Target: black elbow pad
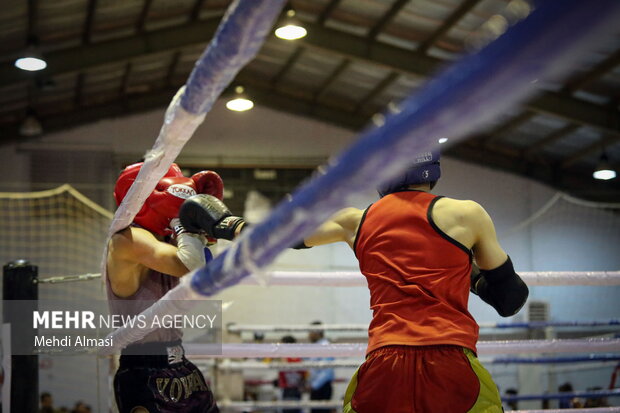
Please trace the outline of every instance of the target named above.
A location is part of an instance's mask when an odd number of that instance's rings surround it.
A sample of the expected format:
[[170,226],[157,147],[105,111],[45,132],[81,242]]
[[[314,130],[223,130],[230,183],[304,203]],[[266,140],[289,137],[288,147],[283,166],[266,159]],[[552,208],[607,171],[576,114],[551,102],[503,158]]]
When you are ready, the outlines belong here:
[[472,277],[472,282],[471,291],[479,296],[484,301],[496,309],[499,315],[506,317],[514,315],[522,308],[526,301],[529,294],[529,290],[527,286],[515,271],[509,256],[505,263],[495,269],[489,270],[480,270],[480,273]]
[[307,246],[304,241],[305,240],[301,240],[300,242],[290,248],[299,250],[302,249],[307,249],[312,248],[311,246]]

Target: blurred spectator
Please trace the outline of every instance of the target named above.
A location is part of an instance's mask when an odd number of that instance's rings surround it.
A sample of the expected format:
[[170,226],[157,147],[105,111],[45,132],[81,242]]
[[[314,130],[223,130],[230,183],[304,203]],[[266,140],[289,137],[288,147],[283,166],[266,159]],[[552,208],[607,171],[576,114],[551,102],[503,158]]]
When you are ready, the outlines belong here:
[[[309,378],[310,386],[310,400],[331,400],[333,391],[332,384],[334,377],[334,368],[324,368],[322,369],[311,369]],[[329,342],[324,336],[323,328],[309,331],[309,341],[318,344],[329,344]],[[310,413],[330,413],[332,409],[312,409]],[[333,360],[333,358],[312,358],[313,361],[326,361]],[[310,324],[313,325],[321,325],[322,321],[315,321]]]
[[[516,401],[507,401],[506,404],[506,410],[518,410],[518,402]],[[510,388],[505,391],[505,396],[508,397],[516,396],[518,395],[518,391],[514,388]]]
[[253,334],[254,342],[257,343],[263,343],[265,338],[265,334],[262,332],[254,332]]
[[[606,407],[611,407],[608,403],[606,398],[602,397],[600,398],[587,398],[584,404],[584,408]],[[602,387],[594,387],[588,388],[588,391],[601,391]]]
[[[278,373],[278,386],[281,390],[282,394],[282,400],[293,400],[300,401],[302,397],[302,392],[305,382],[306,371],[302,370],[285,370]],[[282,343],[295,343],[296,339],[292,336],[290,335],[282,337]],[[282,413],[301,413],[302,409],[283,409]],[[301,361],[301,358],[286,358],[285,360],[290,363],[297,363]]]
[[39,413],[55,413],[55,411],[53,407],[53,399],[50,393],[46,392],[42,392],[40,396],[40,406]]
[[[580,408],[582,407],[581,403],[578,398],[570,397],[563,398],[559,400],[559,408],[562,409]],[[567,382],[558,387],[558,391],[561,393],[574,393],[573,385],[569,382]]]
[[91,413],[91,411],[90,407],[81,401],[77,401],[71,413]]

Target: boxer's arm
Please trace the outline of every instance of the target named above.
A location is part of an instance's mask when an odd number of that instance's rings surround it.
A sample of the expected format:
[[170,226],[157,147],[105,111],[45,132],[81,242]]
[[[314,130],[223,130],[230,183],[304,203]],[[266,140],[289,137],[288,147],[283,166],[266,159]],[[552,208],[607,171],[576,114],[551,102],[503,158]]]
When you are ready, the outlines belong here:
[[311,247],[343,241],[353,247],[354,240],[363,215],[363,211],[356,208],[345,208],[337,213],[324,223],[311,235],[304,239],[304,243],[307,247]]
[[477,265],[482,269],[490,269],[497,268],[506,261],[507,255],[500,245],[498,240],[493,222],[491,218],[481,205],[471,201],[469,201],[467,206],[468,210],[467,217],[468,223],[474,238],[474,244],[472,248]]
[[115,258],[129,262],[139,264],[156,271],[173,276],[180,277],[188,273],[189,271],[178,256],[176,247],[170,244],[160,241],[150,232],[141,228],[130,227],[114,235],[111,240],[111,249],[114,253]]
[[529,294],[527,286],[515,271],[512,262],[498,242],[494,225],[490,217],[480,205],[471,202],[471,209],[467,215],[470,227],[473,233],[475,241],[473,248],[475,260],[480,269],[479,273],[472,276],[471,290],[487,303],[495,308],[499,315],[506,317],[516,314],[524,305]]

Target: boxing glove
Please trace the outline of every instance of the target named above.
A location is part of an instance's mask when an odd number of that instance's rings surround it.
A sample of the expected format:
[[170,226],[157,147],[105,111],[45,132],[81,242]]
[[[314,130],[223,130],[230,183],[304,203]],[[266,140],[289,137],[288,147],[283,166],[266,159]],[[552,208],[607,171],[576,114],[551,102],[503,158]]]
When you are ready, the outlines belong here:
[[204,232],[211,238],[232,240],[235,237],[237,228],[244,223],[243,218],[234,216],[223,202],[212,195],[204,194],[198,194],[187,199],[183,203],[179,211],[179,216],[181,223],[186,230],[190,232]]
[[208,194],[213,196],[221,200],[223,199],[223,195],[224,185],[221,177],[216,172],[212,171],[202,171],[192,175],[191,180],[195,183],[196,193],[201,194]]

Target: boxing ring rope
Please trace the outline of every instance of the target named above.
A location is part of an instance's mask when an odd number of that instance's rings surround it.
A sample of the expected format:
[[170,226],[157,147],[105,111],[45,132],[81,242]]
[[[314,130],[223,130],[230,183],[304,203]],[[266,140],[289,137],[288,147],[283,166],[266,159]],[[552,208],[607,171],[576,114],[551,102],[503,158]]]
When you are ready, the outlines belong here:
[[[317,272],[293,271],[276,271],[267,273],[263,283],[255,278],[249,277],[243,279],[238,283],[242,285],[285,286],[314,286],[337,287],[366,287],[366,279],[358,271],[339,271]],[[547,271],[545,272],[518,272],[523,280],[530,286],[609,286],[620,285],[620,271]],[[43,278],[39,279],[38,283],[57,283],[90,280],[101,278],[100,272],[90,274],[71,275]]]
[[[283,362],[284,361],[271,361],[267,362],[257,361],[231,361],[227,359],[217,365],[218,370],[277,370],[281,371],[286,370],[296,370],[312,368],[353,368],[357,369],[363,362],[363,358],[356,358],[345,360],[313,361]],[[486,365],[491,364],[499,364],[503,365],[514,364],[555,364],[578,363],[588,363],[613,366],[615,362],[620,361],[620,354],[616,355],[591,355],[579,357],[541,357],[529,358],[521,357],[487,358],[479,358],[480,362]]]
[[[275,271],[267,274],[266,279],[262,282],[254,277],[246,277],[239,282],[240,285],[296,286],[319,286],[342,287],[367,286],[366,279],[357,271],[304,272],[300,271]],[[553,272],[518,272],[528,286],[556,286],[579,285],[602,286],[620,285],[620,271],[581,271],[577,272],[565,271],[557,271]]]
[[[254,409],[267,409],[271,410],[291,408],[314,408],[335,409],[342,408],[342,402],[336,401],[323,402],[321,401],[305,401],[271,401],[263,402],[259,401],[243,402],[232,402],[228,401],[218,402],[219,407],[228,411],[246,411]],[[608,407],[606,408],[583,408],[570,409],[571,413],[615,413],[620,412],[620,407]],[[548,409],[544,410],[509,410],[509,412],[516,413],[566,413],[565,409]],[[570,397],[571,393],[565,393],[560,397],[556,399],[562,399]]]
[[88,273],[86,274],[74,275],[58,276],[43,278],[36,281],[39,284],[56,284],[73,282],[80,281],[88,281],[102,278],[100,273]]
[[[307,332],[312,330],[327,331],[357,331],[366,333],[368,329],[368,324],[326,324],[318,325],[298,324],[266,325],[242,324],[231,324],[227,326],[228,333],[255,332]],[[620,327],[620,320],[614,320],[582,322],[580,321],[553,321],[549,322],[543,321],[521,322],[498,323],[496,322],[478,322],[479,328],[510,329],[524,329],[554,327],[606,327],[604,326]]]
[[[614,33],[617,20],[620,16],[620,3],[613,0],[599,1],[596,8],[578,0],[562,2],[543,2],[528,18],[512,27],[502,36],[476,54],[464,58],[445,70],[413,96],[404,101],[399,113],[387,115],[383,126],[367,129],[356,143],[293,195],[292,199],[281,202],[264,222],[244,232],[232,246],[204,267],[183,278],[181,284],[142,314],[149,321],[155,314],[172,313],[184,311],[171,303],[212,295],[235,284],[252,273],[257,274],[286,248],[307,236],[334,212],[353,203],[357,194],[398,175],[414,157],[432,148],[439,136],[449,138],[452,144],[535,93],[535,84],[554,80],[563,75],[586,55],[588,48],[601,36]],[[110,334],[116,350],[144,337],[148,330],[135,331],[123,327]],[[132,218],[127,215],[123,221],[115,220],[110,233],[130,224]],[[161,156],[157,178],[164,175],[169,157]],[[153,185],[142,189],[141,201],[153,190]],[[209,76],[192,76],[190,80],[210,82]],[[167,113],[164,129],[171,122]],[[147,172],[142,168],[139,179]],[[186,90],[191,90],[192,85],[189,81]],[[210,46],[205,54],[215,48]]]
[[[300,357],[304,358],[315,357],[353,357],[364,358],[366,351],[367,343],[338,343],[320,344],[298,343],[225,343],[221,345],[221,354],[213,356],[215,345],[191,343],[186,343],[184,347],[187,355],[197,359],[206,358],[269,358]],[[478,341],[477,345],[478,355],[537,353],[613,353],[620,352],[620,339],[614,338],[588,338],[584,339],[519,340]]]

